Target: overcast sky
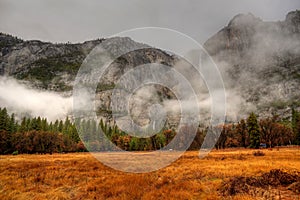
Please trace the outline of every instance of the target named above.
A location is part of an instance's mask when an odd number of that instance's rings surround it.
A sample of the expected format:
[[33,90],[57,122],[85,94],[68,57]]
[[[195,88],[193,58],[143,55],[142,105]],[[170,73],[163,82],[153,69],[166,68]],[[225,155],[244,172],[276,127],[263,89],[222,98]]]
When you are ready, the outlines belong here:
[[264,20],[269,21],[273,21],[284,20],[286,14],[292,10],[300,9],[300,0],[164,0],[57,0],[0,0],[0,31],[14,35],[24,39],[37,39],[45,41],[60,42],[82,42],[86,40],[107,37],[122,31],[134,28],[149,26],[155,26],[174,29],[188,35],[201,43],[226,25],[232,17],[239,13],[246,13],[250,12]]

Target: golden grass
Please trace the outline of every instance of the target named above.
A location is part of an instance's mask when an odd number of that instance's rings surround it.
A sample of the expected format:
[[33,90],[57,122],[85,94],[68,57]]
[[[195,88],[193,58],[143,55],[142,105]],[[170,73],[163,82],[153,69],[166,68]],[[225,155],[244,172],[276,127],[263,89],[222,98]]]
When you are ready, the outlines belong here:
[[235,176],[255,176],[273,169],[282,169],[286,171],[300,171],[300,148],[283,148],[279,150],[262,150],[265,154],[265,156],[256,157],[252,155],[253,150],[237,149],[231,149],[223,151],[214,151],[204,158],[199,160],[198,152],[187,152],[178,160],[167,167],[154,172],[141,174],[134,174],[117,171],[103,165],[88,153],[61,154],[45,155],[34,155],[0,156],[0,199],[4,200],[9,199],[34,199],[38,200],[43,199],[57,200],[72,199],[119,199],[123,200],[132,199],[152,200],[167,199],[242,199],[247,200],[256,198],[244,194],[240,194],[233,197],[223,197],[217,190],[221,185],[222,181]]

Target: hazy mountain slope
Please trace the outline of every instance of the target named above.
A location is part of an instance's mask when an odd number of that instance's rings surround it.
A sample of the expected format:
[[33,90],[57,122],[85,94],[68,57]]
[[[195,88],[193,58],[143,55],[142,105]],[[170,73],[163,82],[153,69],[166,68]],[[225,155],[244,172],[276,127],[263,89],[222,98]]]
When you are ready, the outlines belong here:
[[[72,88],[72,83],[83,60],[91,50],[106,39],[100,39],[77,44],[55,44],[38,41],[24,41],[6,34],[0,33],[0,75],[14,76],[18,79],[29,81],[37,87],[50,90],[61,91],[70,91]],[[168,54],[156,49],[146,49],[146,50],[133,53],[136,56],[126,55],[119,59],[117,59],[114,65],[118,65],[121,69],[123,65],[136,66],[145,63],[156,62],[154,61],[169,63],[172,58]],[[125,45],[142,45],[135,42],[128,38],[115,38],[106,40],[119,40],[114,42],[120,46]]]
[[[102,42],[105,41],[108,46],[110,51],[119,51],[123,48],[145,48],[140,50],[131,52],[120,57],[114,61],[99,82],[97,90],[96,101],[98,108],[98,114],[110,118],[111,112],[110,104],[112,91],[116,83],[124,73],[136,66],[148,63],[163,63],[170,66],[174,63],[174,57],[159,49],[151,48],[145,44],[138,43],[128,38],[121,38],[119,37],[89,41],[79,44],[55,44],[38,41],[24,41],[6,34],[1,34],[0,37],[1,44],[0,48],[0,74],[6,76],[11,76],[23,81],[27,85],[33,88],[61,92],[68,96],[71,96],[74,81],[78,71],[84,59],[92,49]],[[150,104],[150,99],[160,99],[157,97],[158,93],[161,98],[173,96],[168,89],[158,86],[150,86],[146,89],[155,93],[150,96],[138,105],[133,103],[132,108],[137,108],[137,106],[143,106],[144,111],[146,104]],[[137,113],[144,122],[142,115],[147,115],[146,111],[145,113]],[[3,85],[8,80],[4,80]]]
[[283,111],[291,106],[300,107],[300,92],[299,88],[300,82],[300,11],[294,11],[287,14],[285,21],[271,22],[265,22],[251,14],[239,14],[232,19],[229,24],[208,40],[204,45],[206,49],[217,63],[223,74],[227,89],[236,91],[245,101],[251,104],[258,109],[266,111],[270,113],[272,110]]
[[70,90],[71,86],[70,82],[76,74],[83,60],[90,51],[93,48],[103,40],[103,39],[85,42],[81,44],[55,44],[38,41],[24,41],[2,33],[0,36],[1,41],[0,52],[0,74],[5,75],[14,76],[19,79],[31,81],[35,86],[47,89],[60,91],[63,90]]

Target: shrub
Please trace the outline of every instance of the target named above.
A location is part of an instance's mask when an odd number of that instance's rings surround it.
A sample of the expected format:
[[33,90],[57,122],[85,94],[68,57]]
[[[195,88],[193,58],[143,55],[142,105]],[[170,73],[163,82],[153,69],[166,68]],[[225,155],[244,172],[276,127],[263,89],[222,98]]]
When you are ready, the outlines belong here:
[[255,156],[264,156],[266,154],[262,151],[254,151],[253,154]]

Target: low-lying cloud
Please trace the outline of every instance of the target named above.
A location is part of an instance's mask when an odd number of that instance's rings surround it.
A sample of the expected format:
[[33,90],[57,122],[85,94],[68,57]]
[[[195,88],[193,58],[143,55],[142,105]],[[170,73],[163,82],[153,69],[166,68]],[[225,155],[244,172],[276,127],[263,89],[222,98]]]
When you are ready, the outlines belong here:
[[32,89],[25,85],[10,77],[0,77],[0,107],[5,107],[11,112],[17,113],[21,115],[29,115],[33,117],[38,116],[46,118],[51,121],[64,118],[71,113],[72,105],[72,97],[64,97],[54,92],[44,91]]

